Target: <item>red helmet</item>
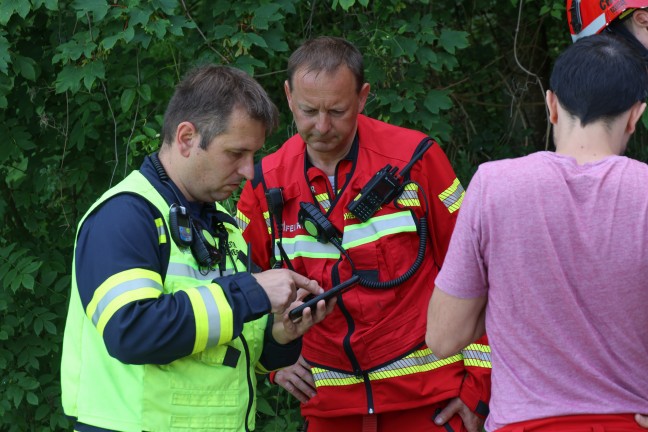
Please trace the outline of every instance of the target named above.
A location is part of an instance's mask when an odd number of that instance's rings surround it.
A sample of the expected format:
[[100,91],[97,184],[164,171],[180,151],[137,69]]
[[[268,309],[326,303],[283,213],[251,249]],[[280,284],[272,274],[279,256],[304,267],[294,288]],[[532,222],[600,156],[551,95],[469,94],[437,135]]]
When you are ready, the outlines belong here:
[[583,37],[599,33],[613,21],[618,18],[622,18],[628,15],[633,9],[648,7],[648,0],[567,0],[567,18],[572,38],[574,42]]

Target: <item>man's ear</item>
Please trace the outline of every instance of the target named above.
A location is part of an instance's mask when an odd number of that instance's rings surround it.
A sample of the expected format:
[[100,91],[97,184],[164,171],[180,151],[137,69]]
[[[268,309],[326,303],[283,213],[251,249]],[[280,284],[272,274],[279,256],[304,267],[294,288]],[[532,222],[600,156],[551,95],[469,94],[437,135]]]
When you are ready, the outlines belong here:
[[628,134],[632,134],[635,132],[637,123],[640,119],[646,107],[646,102],[637,102],[630,108],[630,113],[626,127],[626,131]]
[[364,109],[370,90],[370,84],[368,83],[364,83],[360,90],[359,95],[359,101],[358,112],[362,112]]
[[293,112],[294,112],[292,102],[292,98],[289,81],[287,79],[284,83],[284,89],[289,107],[290,111]]
[[549,114],[549,119],[551,123],[555,125],[558,119],[558,100],[555,94],[551,90],[547,90],[546,95],[546,103],[548,108]]
[[648,28],[648,10],[642,9],[637,9],[632,15],[632,19],[635,24],[639,26],[644,28]]
[[198,133],[194,125],[191,122],[185,121],[178,124],[176,131],[176,135],[175,140],[180,152],[183,157],[188,157],[190,153],[193,146],[199,143],[200,138]]

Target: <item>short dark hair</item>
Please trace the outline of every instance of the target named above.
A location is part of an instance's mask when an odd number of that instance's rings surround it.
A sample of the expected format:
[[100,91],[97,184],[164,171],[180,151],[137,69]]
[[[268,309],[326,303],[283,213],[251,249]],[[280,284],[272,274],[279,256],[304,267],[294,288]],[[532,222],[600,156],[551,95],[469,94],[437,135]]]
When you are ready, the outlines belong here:
[[213,65],[203,65],[190,70],[177,86],[165,112],[163,124],[163,144],[169,144],[173,142],[177,126],[184,121],[190,121],[201,135],[200,147],[205,150],[214,138],[227,130],[230,116],[235,109],[243,109],[253,119],[260,121],[265,127],[267,136],[276,128],[278,121],[278,110],[265,91],[256,80],[241,70],[229,66]]
[[344,65],[348,67],[356,78],[356,87],[358,94],[364,84],[364,70],[363,57],[359,50],[350,42],[342,38],[326,36],[321,36],[316,38],[308,40],[301,44],[291,55],[288,62],[288,83],[291,90],[293,85],[292,80],[295,72],[299,69],[303,68],[308,72],[323,72],[330,73],[336,71],[340,66]]
[[598,34],[583,38],[571,45],[557,58],[550,79],[550,86],[562,107],[573,116],[578,118],[583,126],[599,120],[608,121],[627,111],[637,102],[645,100],[648,95],[648,72],[644,62],[636,52],[623,41],[614,36],[605,34]]

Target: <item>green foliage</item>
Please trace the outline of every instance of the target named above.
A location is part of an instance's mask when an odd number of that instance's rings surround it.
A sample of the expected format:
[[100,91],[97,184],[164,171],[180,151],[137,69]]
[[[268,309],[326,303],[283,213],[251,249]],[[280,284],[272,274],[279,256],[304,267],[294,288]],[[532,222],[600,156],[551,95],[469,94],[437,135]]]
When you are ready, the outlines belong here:
[[[190,66],[210,62],[234,65],[256,76],[281,110],[281,127],[268,141],[264,153],[274,149],[295,132],[283,92],[287,56],[306,38],[324,34],[347,37],[365,54],[366,78],[372,88],[365,112],[373,117],[426,132],[441,142],[463,183],[467,184],[480,161],[526,154],[549,145],[543,99],[552,60],[569,41],[562,0],[543,0],[539,2],[459,1],[449,4],[424,0],[336,0],[324,1],[276,0],[116,0],[3,0],[0,9],[0,163],[0,430],[61,430],[69,427],[60,407],[59,363],[68,297],[74,235],[79,218],[100,194],[138,166],[144,156],[159,147],[163,111],[176,83]],[[284,391],[263,382],[259,387],[258,431],[295,431],[302,425],[297,402]],[[644,130],[635,139],[635,154],[648,157]]]

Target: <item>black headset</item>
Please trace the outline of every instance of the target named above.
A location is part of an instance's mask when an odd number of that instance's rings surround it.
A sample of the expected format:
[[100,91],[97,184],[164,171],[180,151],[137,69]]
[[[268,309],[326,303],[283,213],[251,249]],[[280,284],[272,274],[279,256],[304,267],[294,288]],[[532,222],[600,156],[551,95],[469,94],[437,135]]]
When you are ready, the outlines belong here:
[[218,248],[211,233],[201,224],[193,220],[186,207],[181,204],[178,195],[173,187],[169,182],[169,178],[156,153],[153,153],[150,157],[160,179],[173,193],[178,202],[171,203],[169,213],[169,229],[171,236],[176,244],[181,248],[189,247],[193,256],[201,268],[205,268],[211,270],[215,269],[216,265],[224,263],[224,251],[220,250],[227,244],[227,231],[223,228],[217,230],[216,235],[220,239]]

